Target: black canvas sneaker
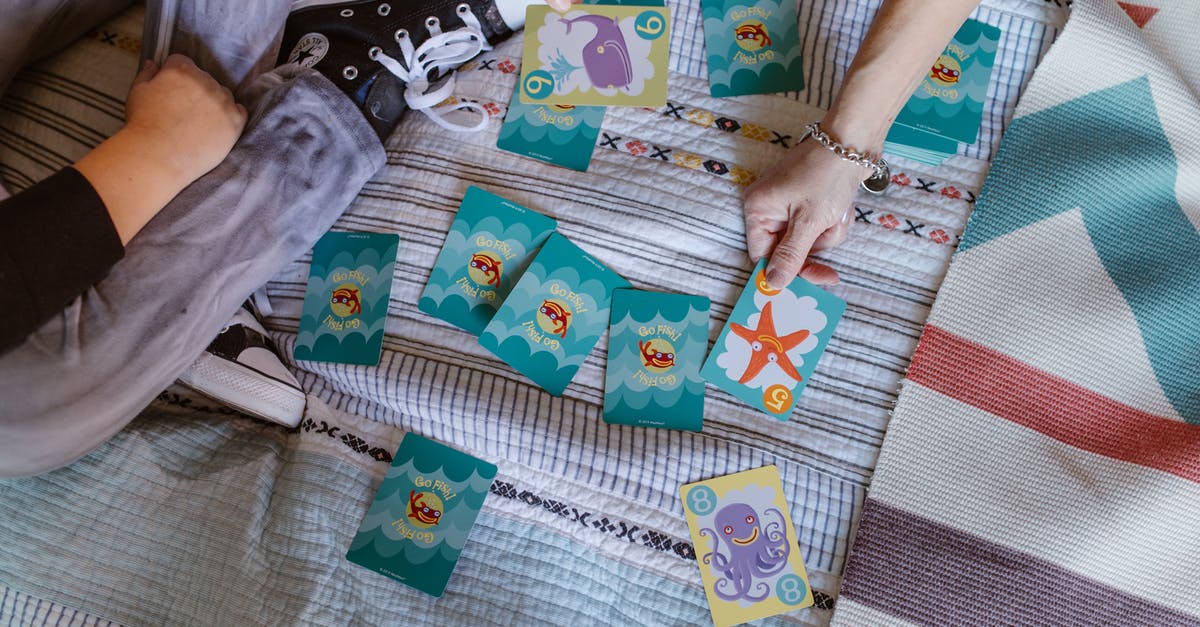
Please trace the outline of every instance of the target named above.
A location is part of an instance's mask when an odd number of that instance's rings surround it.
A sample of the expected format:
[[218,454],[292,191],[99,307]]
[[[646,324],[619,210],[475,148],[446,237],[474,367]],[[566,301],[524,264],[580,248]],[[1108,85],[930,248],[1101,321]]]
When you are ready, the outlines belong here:
[[[332,81],[357,104],[382,140],[388,137],[406,108],[419,110],[448,130],[478,131],[487,125],[488,115],[479,104],[465,102],[438,107],[454,90],[453,69],[512,34],[493,0],[351,1],[310,0],[295,3],[286,23],[277,64],[295,64],[316,69]],[[442,117],[455,109],[474,111],[481,120],[470,126],[462,126]]]
[[247,301],[201,355],[178,380],[184,384],[211,398],[249,415],[289,427],[295,427],[301,421],[306,404],[306,395],[295,378],[280,361],[276,348]]

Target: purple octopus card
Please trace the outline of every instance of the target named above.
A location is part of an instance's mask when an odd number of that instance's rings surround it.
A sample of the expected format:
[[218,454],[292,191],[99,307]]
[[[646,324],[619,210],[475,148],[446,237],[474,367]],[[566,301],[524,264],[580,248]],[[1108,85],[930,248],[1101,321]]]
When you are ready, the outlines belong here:
[[565,13],[559,13],[546,6],[532,5],[527,8],[526,34],[519,94],[519,101],[526,104],[570,105],[661,106],[666,103],[670,13],[668,8],[650,6],[574,6]]
[[725,627],[803,608],[813,604],[812,594],[777,468],[773,465],[682,486],[680,493],[715,627]]

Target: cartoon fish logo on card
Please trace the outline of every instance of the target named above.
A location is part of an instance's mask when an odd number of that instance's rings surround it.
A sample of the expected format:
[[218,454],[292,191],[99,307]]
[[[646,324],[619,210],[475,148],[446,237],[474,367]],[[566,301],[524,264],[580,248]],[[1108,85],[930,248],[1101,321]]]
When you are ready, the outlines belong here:
[[765,25],[760,20],[749,20],[737,26],[735,30],[735,40],[739,47],[749,52],[757,52],[763,49],[771,47],[771,38]]
[[500,281],[503,262],[494,254],[489,251],[482,250],[473,254],[468,265],[468,275],[479,286],[494,287],[498,285]]
[[675,365],[675,348],[668,340],[660,338],[656,338],[649,341],[639,341],[638,346],[644,366],[647,370],[656,374],[665,373]]
[[572,312],[570,306],[563,301],[558,299],[549,298],[542,301],[536,316],[537,325],[545,332],[561,337],[565,337],[570,324]]

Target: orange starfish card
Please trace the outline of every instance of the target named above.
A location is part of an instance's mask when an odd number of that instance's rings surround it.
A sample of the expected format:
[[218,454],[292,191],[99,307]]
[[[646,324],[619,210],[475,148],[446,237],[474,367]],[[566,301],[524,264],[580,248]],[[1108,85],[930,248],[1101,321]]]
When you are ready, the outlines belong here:
[[786,421],[813,371],[845,309],[845,301],[798,277],[783,289],[772,289],[765,280],[765,258],[754,269],[751,280],[743,291],[701,371],[701,375],[708,381],[782,421]]

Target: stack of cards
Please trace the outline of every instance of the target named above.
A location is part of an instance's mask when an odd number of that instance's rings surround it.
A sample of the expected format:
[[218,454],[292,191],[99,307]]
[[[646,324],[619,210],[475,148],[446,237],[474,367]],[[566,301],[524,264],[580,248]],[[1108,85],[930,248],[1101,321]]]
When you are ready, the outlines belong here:
[[680,493],[715,627],[725,627],[810,606],[813,598],[778,471],[774,465],[682,486]]
[[944,50],[897,117],[887,136],[884,146],[885,152],[930,165],[938,165],[957,152],[959,141],[970,145],[976,141],[1000,34],[1000,29],[974,20],[967,20]]
[[701,371],[706,380],[740,398],[752,406],[783,421],[787,420],[845,310],[845,302],[797,276],[786,288],[773,289],[765,280],[765,258],[757,265]]
[[716,97],[803,90],[804,84],[796,0],[702,0],[702,10],[711,96]]
[[295,359],[365,365],[377,365],[380,359],[399,239],[396,234],[329,232],[316,243],[294,352]]
[[441,597],[497,472],[496,466],[409,432],[404,438],[385,477],[350,546],[346,557],[350,561],[387,576],[435,597]]
[[653,292],[630,289],[618,289],[613,294],[604,401],[604,419],[607,423],[698,431],[702,430],[705,384],[698,370],[707,348],[710,299],[699,296]]

